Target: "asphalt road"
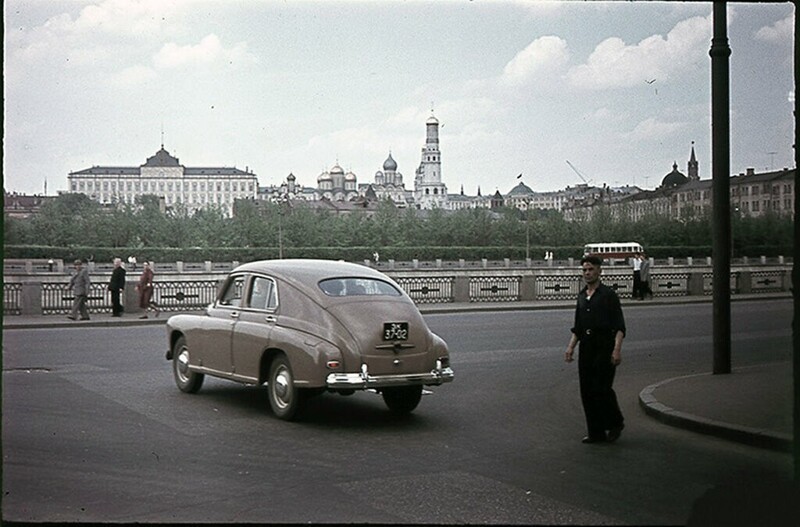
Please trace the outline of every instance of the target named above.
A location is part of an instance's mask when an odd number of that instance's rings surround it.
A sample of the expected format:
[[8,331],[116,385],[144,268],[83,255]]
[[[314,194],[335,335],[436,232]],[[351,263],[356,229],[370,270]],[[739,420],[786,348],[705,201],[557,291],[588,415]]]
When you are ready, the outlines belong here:
[[[620,441],[612,445],[585,445],[579,442],[585,431],[577,384],[577,365],[562,361],[572,317],[571,310],[427,315],[429,325],[450,343],[455,382],[431,389],[413,415],[398,420],[388,412],[379,396],[364,392],[349,397],[327,394],[312,400],[301,422],[288,423],[273,418],[264,389],[209,379],[197,395],[181,394],[173,384],[162,326],[21,330],[3,332],[3,519],[20,521],[159,522],[470,523],[527,524],[685,524],[694,502],[709,489],[726,484],[747,485],[791,478],[791,456],[669,427],[645,415],[636,402],[642,388],[670,377],[710,371],[712,363],[711,304],[660,306],[643,304],[626,308],[628,331],[615,385],[627,426]],[[733,367],[788,359],[791,355],[791,300],[733,303]]]

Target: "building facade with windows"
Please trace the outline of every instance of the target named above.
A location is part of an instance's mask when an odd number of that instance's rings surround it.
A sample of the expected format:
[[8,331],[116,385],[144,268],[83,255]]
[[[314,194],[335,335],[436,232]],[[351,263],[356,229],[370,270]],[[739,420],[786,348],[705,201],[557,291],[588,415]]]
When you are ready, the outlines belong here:
[[160,150],[146,160],[145,164],[135,167],[95,166],[68,174],[68,193],[82,193],[103,204],[134,204],[138,196],[157,195],[168,209],[183,206],[191,213],[201,209],[218,208],[228,216],[232,214],[234,200],[240,199],[256,199],[258,191],[257,176],[247,168],[243,170],[233,167],[185,167],[162,146]]
[[[630,221],[639,221],[649,215],[657,215],[677,220],[701,217],[711,213],[713,205],[712,179],[700,180],[698,164],[693,145],[687,167],[687,175],[682,174],[675,163],[672,171],[664,176],[658,188],[626,196],[603,194],[598,198],[565,208],[565,216],[568,220],[589,219],[599,206],[607,207],[613,217]],[[754,168],[749,168],[744,172],[730,177],[730,205],[732,210],[746,217],[758,217],[770,213],[794,218],[795,182],[795,169],[784,168],[780,170],[757,173]]]

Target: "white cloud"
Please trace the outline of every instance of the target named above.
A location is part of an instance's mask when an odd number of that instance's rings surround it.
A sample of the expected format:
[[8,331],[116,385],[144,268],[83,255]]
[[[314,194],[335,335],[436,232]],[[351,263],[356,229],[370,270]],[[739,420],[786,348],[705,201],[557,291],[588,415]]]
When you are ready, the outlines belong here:
[[84,7],[73,24],[66,25],[65,29],[77,32],[90,32],[101,31],[116,34],[120,33],[134,35],[157,32],[186,2],[178,0],[106,0],[102,2]]
[[18,60],[30,67],[35,64],[49,63],[49,67],[58,64],[65,64],[70,67],[89,65],[95,67],[101,62],[119,62],[122,51],[127,44],[136,43],[131,49],[141,50],[144,41],[157,39],[168,23],[171,35],[179,31],[180,22],[179,9],[188,3],[182,0],[107,0],[84,6],[75,17],[66,11],[52,15],[39,25],[23,26],[6,37],[9,61]]
[[645,38],[635,45],[627,45],[622,39],[615,37],[608,38],[598,45],[584,64],[571,68],[568,74],[571,85],[585,89],[601,89],[613,87],[627,87],[640,84],[645,78],[657,78],[663,82],[677,76],[697,62],[697,57],[701,55],[705,58],[711,33],[711,18],[710,17],[694,17],[680,22],[664,37],[656,35]]
[[781,43],[786,42],[791,42],[794,37],[794,15],[789,15],[784,19],[777,22],[771,26],[766,26],[759,29],[754,36],[755,39],[769,42]]
[[191,67],[226,63],[233,66],[257,62],[257,57],[248,52],[246,43],[241,42],[229,49],[224,48],[219,38],[214,33],[205,37],[196,45],[180,46],[171,42],[164,45],[153,58],[153,63],[157,69],[173,69],[187,66]]
[[640,122],[631,132],[622,135],[629,140],[641,141],[662,139],[666,138],[685,127],[685,123],[673,122],[664,122],[652,117]]
[[564,66],[569,61],[569,52],[566,41],[556,36],[544,36],[535,40],[515,56],[512,60],[507,63],[500,78],[500,83],[506,85],[519,85],[533,80],[537,80],[537,76],[551,76]]

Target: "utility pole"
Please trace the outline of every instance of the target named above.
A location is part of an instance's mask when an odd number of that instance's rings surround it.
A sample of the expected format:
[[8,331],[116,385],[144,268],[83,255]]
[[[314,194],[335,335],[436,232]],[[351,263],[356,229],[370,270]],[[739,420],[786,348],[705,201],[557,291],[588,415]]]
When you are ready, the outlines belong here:
[[712,133],[712,147],[713,239],[712,246],[713,268],[713,374],[730,374],[731,368],[730,268],[731,248],[730,193],[730,127],[729,104],[729,58],[731,54],[727,36],[727,27],[726,0],[716,0],[713,4],[713,37],[709,53],[711,57]]
[[[793,266],[792,272],[793,280],[792,292],[794,309],[792,327],[793,349],[793,385],[794,389],[793,424],[794,440],[793,444],[794,466],[794,480],[796,485],[800,483],[800,431],[800,381],[800,245],[797,240],[800,233],[800,176],[797,170],[798,158],[796,143],[797,131],[795,127],[795,141],[793,145],[795,160],[794,191],[794,231]],[[797,48],[795,48],[794,67],[794,82],[795,88],[800,81],[797,66]],[[792,101],[796,127],[797,107],[797,98],[795,93]],[[798,36],[798,17],[795,15],[794,38],[796,43]]]

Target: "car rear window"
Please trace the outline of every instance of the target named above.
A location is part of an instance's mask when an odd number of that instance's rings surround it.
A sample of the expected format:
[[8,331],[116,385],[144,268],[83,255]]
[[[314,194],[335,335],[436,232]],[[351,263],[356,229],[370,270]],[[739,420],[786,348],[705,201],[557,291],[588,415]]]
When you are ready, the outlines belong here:
[[401,296],[402,293],[394,286],[390,283],[375,279],[365,278],[338,278],[334,279],[327,279],[319,282],[320,289],[328,296],[376,296],[380,295],[397,296]]

